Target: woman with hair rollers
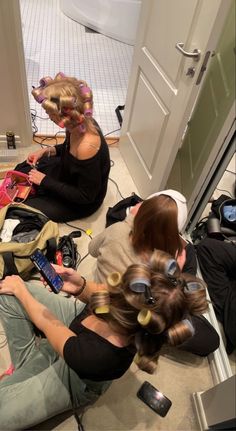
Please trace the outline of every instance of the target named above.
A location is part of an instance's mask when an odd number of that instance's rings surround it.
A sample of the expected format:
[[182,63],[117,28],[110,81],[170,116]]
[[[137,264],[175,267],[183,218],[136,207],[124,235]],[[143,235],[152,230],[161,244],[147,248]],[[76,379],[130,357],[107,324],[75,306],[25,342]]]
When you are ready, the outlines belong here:
[[[176,259],[182,271],[191,274],[196,275],[197,266],[194,248],[192,244],[184,242],[179,233],[182,232],[187,219],[187,206],[185,197],[179,192],[175,190],[164,190],[150,196],[140,204],[131,208],[130,213],[124,221],[118,222],[111,225],[93,239],[89,244],[89,251],[92,256],[97,258],[97,265],[95,275],[95,280],[101,283],[105,280],[108,274],[116,269],[123,272],[127,266],[138,261],[145,263],[148,260],[155,249],[163,250]],[[194,337],[183,344],[182,348],[200,356],[206,356],[211,353],[219,347],[219,337],[216,331],[204,316],[193,316],[192,320],[196,329]]]
[[[87,281],[73,269],[53,265],[64,281],[62,290],[76,297],[75,302],[42,288],[35,282],[25,282],[18,276],[8,276],[0,282],[0,316],[6,335],[15,372],[0,382],[0,406],[1,428],[7,430],[27,429],[57,414],[95,401],[104,391],[114,379],[121,377],[128,369],[134,359],[139,368],[149,373],[154,373],[161,347],[165,344],[178,345],[192,337],[194,332],[191,316],[201,313],[207,309],[205,286],[202,281],[193,276],[181,274],[177,262],[166,252],[155,251],[146,263],[137,263],[128,267],[122,277],[119,272],[108,275],[106,285]],[[36,340],[34,330],[36,326],[47,337]]]
[[40,79],[40,87],[32,89],[32,94],[37,102],[41,104],[51,120],[59,126],[66,129],[66,139],[64,143],[53,147],[48,146],[28,155],[27,160],[21,164],[17,165],[15,169],[29,174],[29,179],[35,186],[36,193],[25,201],[26,204],[40,210],[53,220],[57,222],[69,221],[74,219],[86,217],[93,213],[101,206],[107,191],[107,185],[110,168],[110,159],[107,144],[98,125],[92,117],[93,109],[93,97],[92,92],[85,81],[70,77],[66,77],[63,73],[58,73],[54,79],[48,77]]

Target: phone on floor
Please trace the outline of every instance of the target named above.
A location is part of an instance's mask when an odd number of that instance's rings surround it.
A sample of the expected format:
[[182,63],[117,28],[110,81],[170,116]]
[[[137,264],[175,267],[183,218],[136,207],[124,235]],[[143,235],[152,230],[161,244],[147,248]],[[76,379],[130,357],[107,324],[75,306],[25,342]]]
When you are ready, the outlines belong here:
[[34,253],[30,256],[30,258],[33,263],[45,280],[54,293],[59,293],[62,288],[63,284],[63,281],[61,277],[57,274],[55,270],[51,264],[48,260],[46,256],[42,253],[40,249],[36,249]]
[[157,389],[148,382],[146,380],[141,386],[137,393],[138,398],[141,400],[155,412],[159,415],[163,417],[165,417],[169,410],[172,404],[172,402],[164,395]]

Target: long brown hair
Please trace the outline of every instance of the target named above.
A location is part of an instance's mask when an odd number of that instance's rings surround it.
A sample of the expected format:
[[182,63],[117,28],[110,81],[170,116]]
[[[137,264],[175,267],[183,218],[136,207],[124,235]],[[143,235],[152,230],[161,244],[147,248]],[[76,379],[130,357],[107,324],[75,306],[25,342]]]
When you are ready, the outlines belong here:
[[[90,305],[91,311],[96,315],[107,321],[114,331],[127,336],[130,341],[131,345],[135,346],[138,356],[138,367],[150,373],[154,372],[161,347],[165,342],[174,345],[181,344],[193,335],[194,329],[191,323],[190,314],[199,314],[207,309],[205,283],[193,276],[187,276],[187,282],[195,282],[199,287],[192,292],[187,289],[185,275],[181,273],[177,263],[175,271],[170,277],[166,270],[169,262],[173,260],[171,255],[157,249],[152,255],[148,264],[138,263],[129,266],[122,277],[116,277],[117,283],[108,284],[108,290],[97,292],[91,296]],[[147,301],[146,292],[137,292],[132,288],[132,284],[139,282],[149,285],[153,301]],[[97,309],[104,309],[104,313],[96,314]]]
[[178,211],[176,203],[170,196],[164,195],[159,195],[144,201],[140,207],[134,219],[133,229],[131,234],[132,236],[132,243],[136,253],[140,254],[144,252],[148,253],[152,252],[156,249],[162,250],[170,254],[175,258],[176,252],[181,253],[183,247],[179,236],[177,219]]

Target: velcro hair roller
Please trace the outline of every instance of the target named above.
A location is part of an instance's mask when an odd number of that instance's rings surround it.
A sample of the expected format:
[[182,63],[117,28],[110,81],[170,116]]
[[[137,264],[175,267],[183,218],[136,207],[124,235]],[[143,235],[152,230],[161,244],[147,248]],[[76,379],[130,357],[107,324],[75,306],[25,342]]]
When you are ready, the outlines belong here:
[[97,307],[96,307],[94,311],[96,315],[97,314],[105,314],[109,313],[109,305],[105,305]]
[[92,116],[93,112],[91,105],[91,102],[85,102],[84,105],[84,115],[88,117],[88,116]]
[[141,326],[147,326],[150,322],[152,315],[150,310],[146,309],[142,309],[138,314],[137,319]]
[[46,98],[42,93],[43,88],[47,85],[52,81],[52,78],[50,76],[46,76],[46,77],[41,78],[39,82],[39,87],[35,88],[32,90],[32,94],[37,102],[41,104],[45,99]]
[[57,80],[66,78],[66,75],[62,72],[58,72],[56,76],[55,75],[55,79],[57,79]]
[[133,292],[138,293],[145,293],[146,289],[146,287],[150,287],[151,285],[150,281],[146,278],[140,277],[136,278],[135,278],[130,282],[129,287]]
[[60,121],[56,124],[61,128],[65,128],[65,121],[63,120]]
[[172,259],[169,259],[166,264],[165,269],[165,275],[168,277],[172,277],[174,274],[177,268],[177,264],[176,260]]
[[41,78],[39,82],[41,88],[42,86],[42,88],[49,84],[50,81],[52,81],[52,78],[50,76],[46,76],[46,77]]
[[164,331],[166,326],[165,322],[162,317],[162,316],[154,312],[147,309],[142,309],[139,313],[137,317],[137,319],[140,325],[146,328],[148,332],[155,334],[158,334]]
[[110,309],[109,310],[110,298],[108,290],[100,290],[98,291],[93,293],[91,297],[90,304],[95,314],[105,314],[109,313]]
[[41,104],[46,98],[42,93],[42,88],[40,87],[36,88],[35,87],[32,91],[32,94],[37,102]]
[[65,96],[60,98],[60,103],[61,107],[66,108],[75,108],[76,106],[76,98],[71,96]]
[[137,352],[134,357],[133,362],[138,365],[139,363],[141,358],[140,357],[139,353]]
[[121,276],[119,272],[114,272],[112,273],[107,277],[107,281],[108,283],[111,287],[115,287],[119,285],[121,282]]
[[86,101],[91,101],[92,95],[91,89],[89,87],[82,84],[81,83],[80,88],[81,94]]
[[202,284],[196,281],[192,281],[194,282],[187,282],[184,287],[184,292],[187,293],[194,293],[199,290],[204,288],[202,287],[204,286],[200,285]]
[[195,330],[192,324],[189,319],[183,319],[182,322],[186,325],[187,325],[190,330],[190,331],[192,335],[192,337],[195,333]]
[[156,302],[152,295],[150,287],[151,285],[150,281],[146,278],[138,277],[139,278],[135,278],[130,282],[129,286],[130,290],[131,290],[136,293],[144,293],[146,301],[146,303],[150,304],[154,304]]

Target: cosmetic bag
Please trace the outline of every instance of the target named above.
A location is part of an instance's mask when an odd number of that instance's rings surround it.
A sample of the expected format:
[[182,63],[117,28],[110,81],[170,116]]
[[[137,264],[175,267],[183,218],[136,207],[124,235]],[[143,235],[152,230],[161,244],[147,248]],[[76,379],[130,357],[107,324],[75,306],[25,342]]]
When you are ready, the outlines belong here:
[[12,202],[23,202],[27,198],[29,194],[34,194],[34,189],[32,184],[29,180],[29,175],[14,170],[10,170],[6,172],[6,173],[2,183],[0,185],[0,208],[5,206]]

